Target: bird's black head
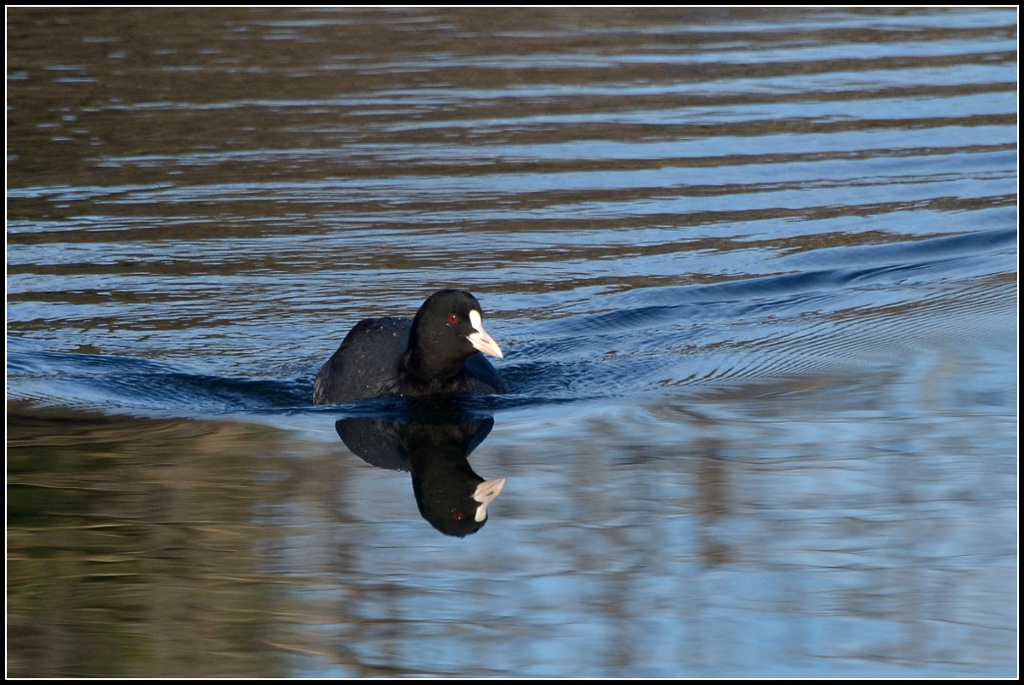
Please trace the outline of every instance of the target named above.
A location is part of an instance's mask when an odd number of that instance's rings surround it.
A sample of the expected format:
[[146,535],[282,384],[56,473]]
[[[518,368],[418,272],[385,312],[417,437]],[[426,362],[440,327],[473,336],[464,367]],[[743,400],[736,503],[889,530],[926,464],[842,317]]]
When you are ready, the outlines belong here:
[[456,290],[443,290],[431,295],[418,310],[413,322],[410,337],[407,367],[417,375],[426,380],[441,380],[453,377],[461,373],[465,359],[477,352],[503,359],[502,350],[484,329],[482,323],[482,312],[479,302],[468,292]]

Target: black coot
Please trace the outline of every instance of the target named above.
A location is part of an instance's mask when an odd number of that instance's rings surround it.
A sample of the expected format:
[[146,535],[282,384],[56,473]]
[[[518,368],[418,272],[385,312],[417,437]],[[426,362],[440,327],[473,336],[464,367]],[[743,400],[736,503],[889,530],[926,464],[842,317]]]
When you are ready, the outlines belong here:
[[431,295],[420,308],[413,319],[393,317],[363,320],[354,326],[335,353],[318,371],[313,390],[313,404],[339,403],[362,398],[390,396],[410,397],[439,394],[484,393],[503,393],[505,387],[497,372],[482,354],[503,358],[502,350],[483,328],[480,304],[470,293],[456,290],[444,290]]

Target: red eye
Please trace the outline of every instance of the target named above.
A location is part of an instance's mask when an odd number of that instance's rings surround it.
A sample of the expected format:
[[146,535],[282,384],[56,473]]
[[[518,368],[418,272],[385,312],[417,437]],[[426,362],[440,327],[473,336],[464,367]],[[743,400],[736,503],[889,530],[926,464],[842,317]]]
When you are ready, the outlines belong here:
[[458,322],[459,318],[457,314],[453,313],[450,313],[448,317],[449,322],[454,324]]
[[463,512],[459,511],[455,511],[454,513],[453,511],[453,519],[456,521],[460,521],[464,519],[465,518],[465,514]]

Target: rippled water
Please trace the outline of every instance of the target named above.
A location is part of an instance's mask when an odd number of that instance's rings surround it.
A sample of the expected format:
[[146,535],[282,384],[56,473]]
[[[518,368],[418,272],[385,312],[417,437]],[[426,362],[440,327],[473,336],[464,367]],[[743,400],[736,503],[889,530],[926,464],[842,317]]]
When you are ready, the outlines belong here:
[[[8,10],[7,364],[8,674],[20,676],[727,676],[1011,676],[1017,673],[1017,25],[1015,9],[873,9],[235,10]],[[511,392],[434,410],[385,401],[312,408],[312,377],[354,323],[367,315],[409,315],[436,288],[472,290],[507,358],[497,365]],[[423,493],[495,476],[508,478],[484,525],[462,538],[441,535]]]

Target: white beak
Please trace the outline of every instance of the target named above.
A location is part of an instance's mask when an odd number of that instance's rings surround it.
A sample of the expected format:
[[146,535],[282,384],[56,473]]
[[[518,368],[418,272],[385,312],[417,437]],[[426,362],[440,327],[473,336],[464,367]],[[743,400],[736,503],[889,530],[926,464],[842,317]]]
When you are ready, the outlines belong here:
[[484,329],[482,325],[482,318],[480,314],[477,310],[471,310],[469,314],[470,322],[475,332],[467,336],[473,347],[481,353],[501,359],[503,359],[503,354],[499,346]]

